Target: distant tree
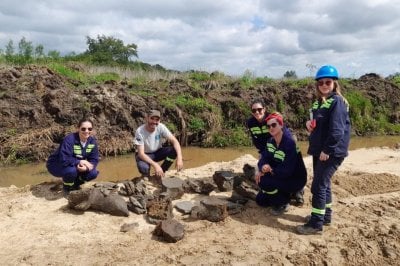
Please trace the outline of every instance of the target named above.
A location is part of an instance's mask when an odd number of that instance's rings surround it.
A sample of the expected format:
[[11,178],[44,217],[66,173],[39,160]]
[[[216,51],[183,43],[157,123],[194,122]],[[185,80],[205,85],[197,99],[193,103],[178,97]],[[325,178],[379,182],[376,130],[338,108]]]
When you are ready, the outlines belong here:
[[87,42],[88,48],[85,54],[90,56],[90,58],[93,62],[103,64],[108,64],[114,62],[122,64],[128,64],[132,56],[138,57],[137,52],[137,44],[130,44],[124,45],[123,41],[112,37],[103,36],[97,36],[97,39],[93,39],[87,36]]
[[297,77],[296,72],[293,70],[289,70],[291,71],[286,71],[284,75],[284,78],[292,79],[296,79]]
[[25,37],[22,37],[18,45],[19,49],[19,56],[20,56],[22,60],[21,63],[28,63],[31,61],[33,53],[33,47],[32,42],[26,40]]
[[56,50],[51,50],[49,51],[48,52],[48,57],[52,58],[53,59],[59,59],[60,57],[60,52]]
[[44,46],[40,44],[36,46],[35,49],[34,54],[35,58],[43,58],[44,56]]
[[12,40],[9,40],[9,41],[6,46],[5,55],[6,60],[7,62],[11,62],[13,61],[14,49],[14,45]]
[[314,74],[317,67],[315,67],[317,66],[310,63],[307,63],[306,66],[308,69],[310,73],[310,77],[312,77]]

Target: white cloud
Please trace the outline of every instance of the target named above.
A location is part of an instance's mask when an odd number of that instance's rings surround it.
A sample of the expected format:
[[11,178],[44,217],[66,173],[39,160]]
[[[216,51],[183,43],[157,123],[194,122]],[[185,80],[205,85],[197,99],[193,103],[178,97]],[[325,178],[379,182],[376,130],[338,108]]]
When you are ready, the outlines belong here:
[[13,1],[3,0],[0,4],[0,46],[2,50],[11,38],[16,46],[23,36],[35,45],[43,44],[46,50],[57,50],[64,54],[72,52],[80,53],[86,50],[86,35],[94,38],[98,35],[112,36],[123,40],[125,44],[134,43],[138,45],[139,59],[149,64],[159,64],[165,67],[180,70],[194,69],[210,71],[219,70],[231,75],[240,75],[249,70],[260,76],[281,77],[288,70],[294,70],[299,76],[310,75],[306,65],[310,63],[317,66],[328,63],[337,66],[343,76],[355,76],[373,72],[386,76],[400,70],[400,35],[397,31],[400,27],[400,1],[372,0],[339,0],[335,1],[301,0],[297,1],[253,0],[246,1],[234,0],[210,0],[198,1],[178,0],[162,1],[158,0],[138,1],[121,0],[109,1],[101,0],[39,1],[27,0],[17,4]]

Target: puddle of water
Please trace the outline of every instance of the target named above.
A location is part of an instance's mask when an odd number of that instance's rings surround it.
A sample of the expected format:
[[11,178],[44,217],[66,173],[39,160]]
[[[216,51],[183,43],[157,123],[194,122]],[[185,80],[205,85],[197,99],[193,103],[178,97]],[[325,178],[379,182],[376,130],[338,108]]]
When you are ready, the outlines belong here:
[[[250,154],[257,158],[258,154],[254,147],[211,148],[186,147],[182,149],[184,159],[184,168],[190,168],[197,167],[215,161],[231,161],[245,154]],[[51,180],[52,176],[47,172],[44,162],[12,167],[4,167],[0,168],[0,187],[7,187],[11,185],[15,185],[19,187],[29,184],[37,184],[42,182]],[[133,154],[102,159],[98,168],[100,172],[99,177],[95,180],[100,181],[115,181],[131,179],[135,177],[139,176]],[[351,139],[350,149],[387,146],[391,147],[400,142],[400,136],[384,136],[380,137],[356,137]],[[308,144],[307,142],[298,142],[304,156],[306,152]]]

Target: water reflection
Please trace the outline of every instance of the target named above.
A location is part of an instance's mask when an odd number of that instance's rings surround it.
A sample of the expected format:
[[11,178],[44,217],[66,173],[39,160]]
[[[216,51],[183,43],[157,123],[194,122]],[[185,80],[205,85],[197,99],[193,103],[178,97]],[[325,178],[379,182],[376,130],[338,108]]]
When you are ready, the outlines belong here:
[[[191,168],[200,166],[213,161],[230,161],[239,157],[245,154],[250,154],[256,157],[258,156],[255,148],[249,147],[220,148],[216,149],[208,148],[188,147],[183,149],[184,163],[184,168]],[[11,185],[15,185],[19,187],[29,184],[35,184],[49,180],[53,177],[47,171],[45,167],[45,163],[37,163],[35,164],[29,164],[16,167],[6,167],[0,168],[0,187],[7,187]],[[97,180],[104,181],[114,181],[130,179],[139,175],[132,155],[126,155],[110,158],[106,158],[100,161],[99,168],[100,174]],[[356,137],[351,139],[350,149],[366,148],[370,147],[385,146],[391,147],[400,142],[400,136],[384,136],[380,137]],[[299,146],[305,156],[308,142],[300,142]]]

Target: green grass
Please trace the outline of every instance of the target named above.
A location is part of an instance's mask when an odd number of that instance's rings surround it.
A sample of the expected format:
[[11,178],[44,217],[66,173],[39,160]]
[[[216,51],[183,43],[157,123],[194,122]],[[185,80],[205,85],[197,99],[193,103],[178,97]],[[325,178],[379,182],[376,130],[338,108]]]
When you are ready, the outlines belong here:
[[205,130],[207,125],[205,121],[204,121],[200,118],[193,116],[191,116],[188,123],[188,128],[193,132],[199,132],[203,130]]
[[121,80],[120,76],[116,73],[103,73],[96,75],[91,79],[96,83],[102,83],[106,81],[117,81]]
[[66,66],[64,64],[56,63],[50,63],[48,66],[50,69],[61,75],[71,79],[79,81],[85,83],[87,83],[89,79],[88,80],[88,76],[83,73]]

